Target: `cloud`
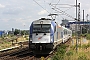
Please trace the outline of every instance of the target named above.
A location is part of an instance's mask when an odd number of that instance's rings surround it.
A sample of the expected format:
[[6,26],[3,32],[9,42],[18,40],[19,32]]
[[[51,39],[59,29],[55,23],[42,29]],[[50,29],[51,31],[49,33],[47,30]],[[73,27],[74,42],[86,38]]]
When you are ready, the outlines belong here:
[[89,14],[90,12],[90,7],[88,10]]
[[24,22],[21,24],[24,26],[27,24]]
[[8,19],[0,19],[0,20],[4,22],[8,22],[10,20]]
[[25,24],[29,21],[27,21],[28,19],[19,18],[15,20],[17,21],[15,22],[17,22],[22,25],[24,26],[28,24]]
[[41,10],[43,11],[38,12],[38,15],[43,15],[47,14],[47,11],[45,10]]
[[5,6],[1,4],[0,3],[0,8],[4,8]]
[[4,10],[2,14],[6,14],[13,15],[18,15],[22,10],[23,12],[23,9],[19,7],[14,7],[16,8],[12,7],[14,8],[8,8],[5,10]]

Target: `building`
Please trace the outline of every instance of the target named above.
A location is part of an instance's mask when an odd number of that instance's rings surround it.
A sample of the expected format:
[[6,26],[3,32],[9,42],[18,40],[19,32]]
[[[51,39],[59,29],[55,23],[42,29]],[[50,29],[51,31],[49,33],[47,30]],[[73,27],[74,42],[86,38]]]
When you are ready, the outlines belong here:
[[0,31],[0,37],[2,37],[3,36],[5,32],[4,31]]
[[90,30],[90,22],[89,21],[87,22],[79,21],[81,22],[68,22],[66,26],[66,27],[70,29],[74,32],[76,31],[76,27],[78,32],[79,30],[79,33],[83,33],[84,29],[86,32],[84,33],[88,33]]

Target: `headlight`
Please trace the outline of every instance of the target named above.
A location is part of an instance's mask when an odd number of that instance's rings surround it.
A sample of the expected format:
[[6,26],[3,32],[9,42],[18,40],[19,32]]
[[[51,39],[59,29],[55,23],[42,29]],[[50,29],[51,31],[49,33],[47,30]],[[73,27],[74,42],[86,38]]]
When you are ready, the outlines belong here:
[[52,40],[51,38],[50,43],[53,43],[53,39]]

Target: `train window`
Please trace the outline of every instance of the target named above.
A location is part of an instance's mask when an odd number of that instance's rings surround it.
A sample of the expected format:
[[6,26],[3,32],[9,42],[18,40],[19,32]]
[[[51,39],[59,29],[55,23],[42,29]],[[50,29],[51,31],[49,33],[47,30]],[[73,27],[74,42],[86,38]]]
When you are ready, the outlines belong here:
[[64,29],[64,35],[66,35],[68,33],[66,29]]
[[67,31],[65,29],[65,34],[67,34]]
[[49,24],[34,24],[33,27],[33,33],[50,33],[50,29],[51,25]]
[[63,32],[61,32],[61,38],[63,38]]
[[66,29],[66,35],[68,33]]
[[64,29],[64,31],[64,36],[66,33]]

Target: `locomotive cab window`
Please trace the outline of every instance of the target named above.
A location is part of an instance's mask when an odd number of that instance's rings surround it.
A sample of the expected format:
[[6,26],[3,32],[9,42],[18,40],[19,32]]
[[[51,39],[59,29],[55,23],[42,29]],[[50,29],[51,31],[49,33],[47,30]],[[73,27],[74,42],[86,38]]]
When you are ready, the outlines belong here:
[[33,33],[50,33],[50,31],[51,25],[49,24],[34,24],[33,27]]

